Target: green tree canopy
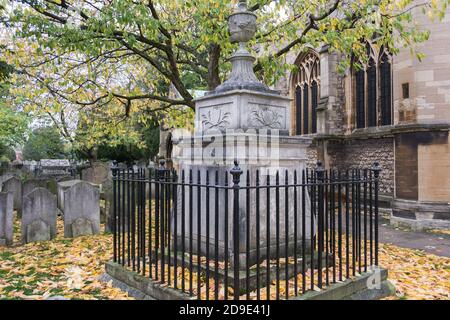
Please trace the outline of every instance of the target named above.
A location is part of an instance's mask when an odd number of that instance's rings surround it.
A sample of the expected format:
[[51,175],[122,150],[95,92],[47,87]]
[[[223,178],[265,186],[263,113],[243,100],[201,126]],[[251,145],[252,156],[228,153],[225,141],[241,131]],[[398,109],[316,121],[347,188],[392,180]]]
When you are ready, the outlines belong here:
[[[235,46],[229,42],[227,18],[234,9],[237,1],[221,0],[80,0],[21,0],[9,10],[8,22],[15,27],[15,40],[10,61],[35,83],[35,94],[41,95],[45,91],[48,97],[54,97],[84,107],[101,108],[107,106],[120,106],[125,114],[129,114],[133,104],[149,114],[181,106],[194,107],[192,89],[205,88],[211,90],[221,83],[230,69],[228,59]],[[344,53],[348,57],[353,55],[364,59],[366,39],[370,39],[378,46],[383,46],[395,54],[403,46],[411,47],[427,39],[428,32],[419,28],[412,19],[411,8],[418,7],[431,17],[442,18],[449,0],[434,0],[417,3],[412,0],[362,0],[358,1],[326,0],[250,0],[248,5],[250,10],[258,16],[259,26],[257,34],[250,46],[258,51],[258,60],[254,70],[269,84],[273,84],[290,67],[285,64],[286,55],[292,52],[297,54],[312,46],[329,45],[330,50]],[[341,67],[348,66],[348,58]]]
[[[122,162],[130,163],[137,160],[141,160],[154,159],[158,153],[159,149],[159,124],[155,121],[150,121],[144,126],[140,125],[135,127],[133,131],[137,136],[132,139],[123,139],[119,141],[113,137],[105,137],[101,143],[95,145],[95,158],[102,160],[115,160]],[[92,160],[94,150],[91,149],[89,153],[85,148],[77,149],[75,151],[78,157],[84,159]],[[109,143],[110,140],[116,140],[116,144]],[[74,139],[78,139],[76,135]]]
[[23,155],[24,159],[29,160],[54,159],[63,158],[66,156],[64,148],[64,143],[57,128],[48,126],[50,127],[43,127],[35,129],[30,136],[26,142],[23,149]]

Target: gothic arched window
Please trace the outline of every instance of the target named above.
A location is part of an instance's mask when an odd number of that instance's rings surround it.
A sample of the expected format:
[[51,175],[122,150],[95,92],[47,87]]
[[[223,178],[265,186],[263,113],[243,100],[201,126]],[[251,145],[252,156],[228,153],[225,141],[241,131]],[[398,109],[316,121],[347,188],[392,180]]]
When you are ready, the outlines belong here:
[[297,135],[315,133],[317,132],[317,111],[320,94],[320,69],[319,56],[312,50],[298,58],[296,62],[297,70],[293,74],[292,80],[293,88],[295,88],[294,102],[295,110],[295,132]]
[[359,69],[353,71],[354,83],[354,109],[356,114],[355,119],[356,128],[360,128],[373,127],[383,125],[392,125],[392,97],[391,90],[392,82],[390,56],[385,50],[381,49],[378,55],[369,43],[367,46],[368,62]]
[[[296,86],[295,93],[295,111],[296,109],[295,116],[295,123],[300,124],[302,120],[302,114],[301,112],[297,112],[301,110],[302,98],[302,89],[300,86]],[[296,132],[295,130],[296,135],[300,135],[301,133],[301,126],[296,126]]]
[[381,121],[381,125],[392,125],[392,94],[391,90],[392,86],[391,67],[391,64],[389,60],[389,56],[385,53],[383,53],[380,59],[380,64],[379,68],[380,72],[380,101]]

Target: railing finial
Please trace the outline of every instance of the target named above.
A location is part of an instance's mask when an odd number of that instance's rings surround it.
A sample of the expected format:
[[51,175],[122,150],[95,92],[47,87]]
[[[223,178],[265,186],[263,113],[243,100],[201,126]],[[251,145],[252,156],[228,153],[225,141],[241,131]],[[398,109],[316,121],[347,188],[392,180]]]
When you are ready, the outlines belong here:
[[374,174],[374,177],[377,178],[378,178],[381,171],[381,168],[378,161],[375,161],[373,164],[372,168],[371,169]]
[[112,169],[112,175],[115,177],[117,175],[118,167],[118,162],[117,160],[113,160],[112,163],[113,164]]
[[234,166],[231,170],[230,173],[233,177],[233,183],[236,185],[238,185],[240,181],[240,177],[243,172],[239,166],[237,159],[235,159],[234,162]]
[[322,163],[322,161],[318,160],[316,164],[316,168],[315,171],[317,175],[318,178],[321,179],[323,178],[323,175],[325,171],[325,169]]

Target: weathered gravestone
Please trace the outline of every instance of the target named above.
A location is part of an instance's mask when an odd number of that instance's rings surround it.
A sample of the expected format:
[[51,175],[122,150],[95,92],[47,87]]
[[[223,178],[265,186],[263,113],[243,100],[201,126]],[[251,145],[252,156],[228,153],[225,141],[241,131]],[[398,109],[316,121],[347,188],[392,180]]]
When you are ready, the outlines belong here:
[[110,171],[107,165],[103,163],[95,163],[90,167],[82,170],[82,180],[90,182],[96,184],[100,185],[107,181],[110,177]]
[[0,246],[12,245],[13,241],[13,194],[5,192],[0,192]]
[[51,177],[46,179],[46,188],[51,192],[56,195],[57,195],[57,180],[54,178]]
[[64,233],[65,237],[74,237],[84,235],[98,234],[100,227],[100,221],[99,188],[85,181],[79,181],[64,191]]
[[22,185],[22,195],[25,196],[31,192],[35,189],[40,187],[45,188],[47,187],[47,182],[46,180],[38,179],[32,179],[25,181]]
[[22,229],[22,239],[23,243],[26,243],[38,241],[45,241],[53,239],[56,235],[57,231],[56,220],[56,196],[46,189],[38,187],[23,197]]
[[20,216],[22,204],[22,183],[20,179],[14,176],[3,182],[2,192],[9,192],[13,193],[13,208],[18,211],[17,212]]
[[81,180],[75,179],[76,180],[71,180],[59,182],[57,184],[57,204],[58,208],[62,211],[64,210],[64,192],[71,187],[76,184],[80,182],[81,182]]
[[112,178],[108,164],[103,163],[99,162],[95,162],[91,167],[86,168],[82,170],[81,174],[82,180],[90,182],[100,187],[100,199],[105,200],[103,205],[100,208],[100,214],[101,222],[107,222],[106,231],[111,231],[108,221],[113,220],[108,217],[110,211],[108,207],[110,203],[110,199],[112,191]]
[[14,176],[10,173],[6,173],[0,176],[0,191],[4,191],[2,190],[3,184],[3,182],[9,179]]

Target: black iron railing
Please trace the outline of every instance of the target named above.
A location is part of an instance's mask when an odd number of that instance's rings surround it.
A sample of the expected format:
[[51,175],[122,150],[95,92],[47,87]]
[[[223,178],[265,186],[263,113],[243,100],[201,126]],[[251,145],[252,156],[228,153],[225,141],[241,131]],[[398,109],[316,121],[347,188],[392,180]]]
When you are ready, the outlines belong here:
[[152,170],[142,169],[138,170],[113,168],[114,261],[154,280],[202,299],[277,299],[298,296],[310,290],[321,290],[333,283],[354,277],[378,265],[378,188],[380,168],[376,162],[371,169],[325,170],[319,162],[315,170],[288,170],[271,174],[260,171],[241,170],[236,162],[230,172],[204,168],[179,172],[166,169],[162,161],[160,167]]

